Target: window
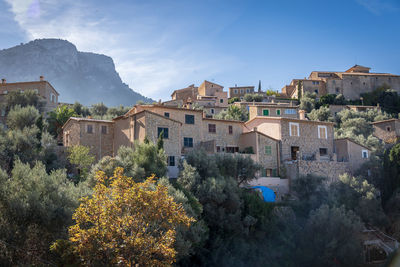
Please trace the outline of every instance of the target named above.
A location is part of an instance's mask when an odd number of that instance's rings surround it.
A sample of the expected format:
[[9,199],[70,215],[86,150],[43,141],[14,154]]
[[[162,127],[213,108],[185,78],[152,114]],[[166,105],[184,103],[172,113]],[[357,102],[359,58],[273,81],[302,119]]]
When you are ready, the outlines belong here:
[[233,127],[234,126],[230,125],[229,124],[228,129],[229,134],[233,134]]
[[318,94],[318,89],[317,89],[313,91],[316,92],[314,93]]
[[226,147],[226,153],[235,153],[239,152],[239,148],[237,147]]
[[250,89],[246,89],[246,92],[249,93],[250,93]]
[[170,129],[163,127],[158,127],[157,130],[157,136],[159,137],[161,133],[163,133],[162,135],[164,139],[168,139],[169,138],[169,134],[168,130]]
[[213,108],[210,110],[211,114],[214,114],[215,112]]
[[170,113],[168,112],[164,112],[164,116],[168,118],[170,118]]
[[185,123],[188,124],[195,124],[195,120],[194,115],[190,115],[186,114],[185,117]]
[[184,137],[184,147],[193,147],[193,138],[188,137]]
[[218,152],[222,151],[221,150],[221,147],[220,146],[216,146],[217,153]]
[[271,155],[272,154],[271,151],[271,146],[265,146],[265,154],[267,155]]
[[92,134],[93,132],[93,125],[88,124],[87,127],[87,133]]
[[294,109],[285,109],[285,114],[289,115],[293,115],[296,114],[296,110]]
[[240,89],[240,93],[243,94],[244,92],[244,90],[242,89]]
[[339,94],[340,90],[337,86],[336,91],[337,94],[338,92]]
[[101,127],[101,133],[103,134],[107,134],[107,126],[103,125]]
[[168,156],[167,161],[168,166],[175,166],[175,156]]
[[208,127],[209,133],[216,133],[216,125],[214,124],[208,124]]
[[368,150],[362,150],[362,158],[368,158]]
[[2,92],[4,93],[2,94],[8,94],[8,91],[6,90]]
[[299,125],[300,124],[296,123],[289,122],[289,132],[290,136],[300,136],[299,133]]
[[276,110],[276,115],[280,116],[281,114],[281,110],[279,109]]
[[263,112],[263,116],[269,116],[269,110],[268,109],[264,109]]
[[387,126],[386,129],[389,133],[391,131],[391,127],[389,126]]
[[327,148],[320,148],[319,150],[320,156],[326,156],[327,154]]
[[220,99],[220,103],[223,103],[225,101],[222,99]]
[[51,93],[50,94],[50,101],[54,103],[55,101],[55,95]]
[[327,139],[327,128],[328,127],[319,125],[318,128],[318,138],[323,139]]
[[234,93],[237,94],[238,94],[238,90],[236,89],[234,89]]

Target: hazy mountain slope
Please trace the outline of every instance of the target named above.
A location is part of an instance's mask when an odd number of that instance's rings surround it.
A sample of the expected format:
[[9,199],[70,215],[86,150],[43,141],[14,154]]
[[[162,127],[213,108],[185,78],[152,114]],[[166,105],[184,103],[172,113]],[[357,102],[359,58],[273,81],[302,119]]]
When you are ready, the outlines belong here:
[[104,55],[77,51],[76,47],[68,41],[56,39],[41,39],[32,41],[26,44],[22,44],[11,48],[0,50],[0,78],[6,78],[7,82],[26,81],[33,81],[38,80],[40,75],[44,76],[46,80],[50,82],[60,94],[60,101],[71,103],[78,101],[86,105],[102,102],[109,106],[124,105],[134,105],[139,99],[150,103],[152,100],[143,96],[129,88],[128,85],[124,84],[116,71],[112,58]]

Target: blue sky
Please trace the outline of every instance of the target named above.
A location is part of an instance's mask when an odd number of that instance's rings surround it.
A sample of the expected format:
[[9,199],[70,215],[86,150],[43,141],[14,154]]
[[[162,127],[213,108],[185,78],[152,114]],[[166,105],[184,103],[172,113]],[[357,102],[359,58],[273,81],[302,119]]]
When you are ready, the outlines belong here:
[[236,85],[257,85],[260,79],[264,88],[279,90],[292,79],[307,77],[312,70],[345,70],[356,63],[371,67],[373,72],[385,72],[400,74],[400,2],[396,0],[354,0],[338,1],[288,0],[262,1],[174,0],[109,1],[103,0],[0,0],[0,48],[6,48],[37,38],[60,38],[68,40],[75,44],[79,50],[106,54],[113,58],[123,81],[135,90],[154,99],[168,100],[172,91],[193,83],[199,85],[205,78],[227,87]]

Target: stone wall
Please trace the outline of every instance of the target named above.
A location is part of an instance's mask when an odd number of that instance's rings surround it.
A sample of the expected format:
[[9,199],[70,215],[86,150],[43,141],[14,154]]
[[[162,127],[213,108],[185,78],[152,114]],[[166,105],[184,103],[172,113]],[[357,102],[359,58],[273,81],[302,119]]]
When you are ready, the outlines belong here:
[[327,161],[311,161],[299,160],[288,163],[284,163],[287,171],[287,177],[293,180],[305,175],[309,174],[313,174],[318,176],[327,177],[328,179],[327,183],[330,183],[338,180],[339,175],[350,172],[347,162]]
[[[282,135],[281,142],[281,155],[282,161],[291,159],[291,147],[295,146],[299,147],[300,153],[303,156],[309,156],[313,155],[316,156],[319,152],[319,148],[327,148],[327,155],[332,156],[334,151],[333,150],[333,142],[334,138],[333,125],[329,123],[318,122],[310,121],[303,121],[297,120],[292,122],[299,123],[299,132],[300,136],[290,136],[289,126],[290,120],[283,120],[281,124],[282,129],[281,130]],[[327,127],[327,138],[318,138],[318,127],[319,125]]]
[[398,136],[400,136],[399,130],[400,132],[399,122],[394,120],[389,120],[384,122],[378,123],[374,123],[373,125],[374,131],[373,135],[387,143],[392,143],[396,142]]
[[[222,148],[227,147],[239,147],[239,142],[240,136],[243,132],[242,127],[243,123],[236,121],[227,121],[211,119],[203,119],[202,126],[202,142],[206,141],[215,140],[216,142],[216,146],[220,146]],[[216,125],[216,133],[209,133],[209,127],[210,123]],[[229,134],[229,126],[232,126],[232,134]],[[200,131],[200,129],[197,130]]]

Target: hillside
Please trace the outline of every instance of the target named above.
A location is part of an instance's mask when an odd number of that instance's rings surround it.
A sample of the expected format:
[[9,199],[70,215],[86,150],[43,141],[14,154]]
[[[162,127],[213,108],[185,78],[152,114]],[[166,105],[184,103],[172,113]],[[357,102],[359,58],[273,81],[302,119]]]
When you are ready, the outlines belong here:
[[67,41],[58,39],[41,39],[32,41],[26,44],[22,44],[11,48],[0,50],[0,74],[1,78],[6,78],[8,82],[27,81],[37,80],[40,75],[44,76],[46,80],[52,84],[60,94],[60,102],[74,103],[76,100],[86,105],[102,102],[109,106],[124,105],[133,105],[139,100],[150,102],[151,100],[132,90],[128,85],[123,83],[118,73],[116,72],[114,63],[111,57],[99,54],[78,51],[75,45]]

